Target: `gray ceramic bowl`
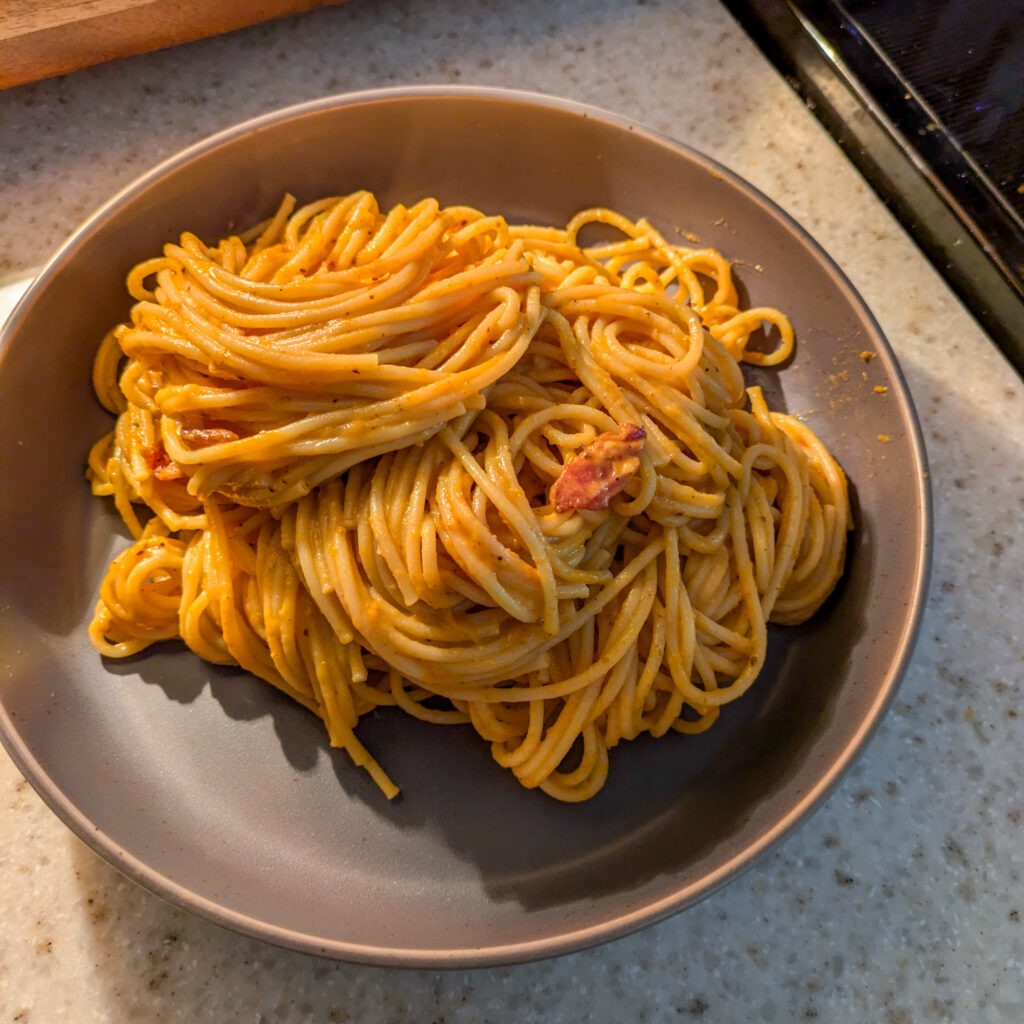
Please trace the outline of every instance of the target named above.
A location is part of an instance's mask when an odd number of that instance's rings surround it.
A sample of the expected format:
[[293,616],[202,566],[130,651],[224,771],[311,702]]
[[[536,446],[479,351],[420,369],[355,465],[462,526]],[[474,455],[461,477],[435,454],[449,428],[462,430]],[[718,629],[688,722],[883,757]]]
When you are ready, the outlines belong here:
[[[139,180],[102,209],[62,248],[20,303],[4,331],[0,380],[0,734],[15,762],[57,814],[103,857],[149,890],[231,928],[300,950],[384,965],[456,966],[518,961],[575,950],[622,934],[684,908],[736,875],[805,817],[847,768],[881,718],[909,655],[928,574],[929,505],[922,442],[903,380],[875,321],[840,271],[799,227],[763,196],[721,167],[677,143],[597,110],[537,96],[484,89],[414,88],[332,98],[268,115],[201,142]],[[109,422],[89,392],[90,361],[102,333],[128,312],[125,272],[187,228],[211,239],[270,214],[285,189],[303,198],[370,188],[386,203],[431,195],[520,218],[560,224],[579,208],[600,203],[650,218],[671,236],[690,231],[734,258],[751,302],[777,304],[789,312],[798,332],[798,354],[785,370],[758,373],[772,404],[806,416],[845,467],[854,488],[856,521],[845,579],[822,613],[804,628],[771,630],[769,662],[759,683],[704,736],[643,740],[616,749],[607,788],[586,805],[566,806],[519,787],[468,729],[440,730],[391,713],[368,716],[359,732],[404,791],[392,805],[327,740],[319,721],[256,679],[205,664],[176,646],[120,663],[102,663],[84,631],[108,557],[126,541],[111,507],[91,497],[82,473],[87,449]],[[858,356],[866,348],[879,354],[867,367]]]

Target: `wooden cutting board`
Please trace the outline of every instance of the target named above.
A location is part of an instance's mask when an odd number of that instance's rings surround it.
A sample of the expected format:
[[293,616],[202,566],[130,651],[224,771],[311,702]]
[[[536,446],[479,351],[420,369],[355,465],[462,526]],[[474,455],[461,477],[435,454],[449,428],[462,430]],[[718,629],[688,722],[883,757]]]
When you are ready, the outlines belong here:
[[0,88],[32,81],[115,58],[141,53],[209,36],[284,15],[341,2],[337,0],[0,0]]

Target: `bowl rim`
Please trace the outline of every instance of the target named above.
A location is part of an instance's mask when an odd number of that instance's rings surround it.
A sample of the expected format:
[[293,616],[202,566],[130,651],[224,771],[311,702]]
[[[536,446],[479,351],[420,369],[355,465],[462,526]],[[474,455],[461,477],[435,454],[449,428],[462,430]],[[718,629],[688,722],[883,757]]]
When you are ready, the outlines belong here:
[[44,295],[53,276],[74,258],[79,248],[135,197],[173,171],[244,135],[301,117],[343,107],[403,100],[455,99],[496,100],[555,110],[596,120],[673,150],[724,180],[765,209],[808,247],[864,322],[896,390],[916,471],[915,475],[916,525],[920,538],[906,612],[891,661],[874,700],[851,739],[831,759],[830,765],[783,816],[765,829],[739,853],[697,881],[651,903],[593,925],[547,937],[479,947],[448,949],[387,948],[321,938],[253,918],[198,894],[148,866],[94,825],[64,793],[27,748],[4,705],[0,701],[0,741],[21,773],[60,820],[116,870],[169,903],[237,933],[297,951],[367,965],[416,968],[468,968],[520,963],[575,952],[615,939],[662,920],[711,895],[763,857],[818,809],[866,746],[891,703],[911,657],[922,620],[931,572],[933,513],[927,456],[920,423],[906,380],[889,343],[871,311],[840,267],[801,225],[768,196],[722,164],[666,134],[624,116],[588,104],[538,92],[487,86],[431,84],[359,90],[297,103],[250,118],[195,142],[143,173],[98,207],[46,262],[0,328],[0,365],[29,308]]

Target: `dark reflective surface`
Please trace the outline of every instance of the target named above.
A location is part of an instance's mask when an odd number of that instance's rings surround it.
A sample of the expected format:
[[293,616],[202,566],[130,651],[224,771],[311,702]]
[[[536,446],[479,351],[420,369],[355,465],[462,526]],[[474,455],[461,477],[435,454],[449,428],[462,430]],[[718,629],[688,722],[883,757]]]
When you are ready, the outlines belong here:
[[818,0],[810,5],[813,14],[834,7],[838,20],[823,19],[841,55],[908,142],[924,160],[967,213],[1020,293],[1024,296],[1024,2],[1013,0],[849,0],[831,3]]
[[725,0],[727,6],[781,71],[1020,373],[1024,374],[1024,129],[1024,1],[1008,0]]

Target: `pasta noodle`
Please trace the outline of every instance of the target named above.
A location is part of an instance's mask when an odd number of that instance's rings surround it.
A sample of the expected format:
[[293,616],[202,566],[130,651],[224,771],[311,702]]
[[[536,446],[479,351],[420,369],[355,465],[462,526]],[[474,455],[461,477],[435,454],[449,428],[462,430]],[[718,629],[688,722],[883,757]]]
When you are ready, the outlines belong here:
[[[373,194],[361,192],[296,207],[289,196],[269,222],[209,247],[189,233],[129,274],[133,314],[100,345],[93,376],[97,394],[118,420],[89,456],[93,493],[111,496],[136,540],[112,561],[89,633],[101,654],[120,658],[175,636],[205,660],[238,665],[268,681],[324,719],[329,736],[392,797],[398,789],[354,735],[360,716],[385,705],[437,724],[469,723],[521,783],[563,801],[587,800],[606,782],[609,749],[640,734],[699,733],[753,684],[765,660],[768,621],[798,624],[820,607],[842,573],[849,516],[845,475],[819,440],[798,419],[769,410],[758,387],[745,388],[740,363],[779,365],[794,348],[790,322],[774,308],[740,309],[729,265],[717,251],[671,245],[651,224],[604,209],[582,210],[565,228],[509,225],[503,218],[429,200],[381,211]],[[776,329],[770,351],[751,340],[765,322]],[[612,240],[582,244],[584,229]]]

